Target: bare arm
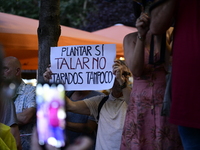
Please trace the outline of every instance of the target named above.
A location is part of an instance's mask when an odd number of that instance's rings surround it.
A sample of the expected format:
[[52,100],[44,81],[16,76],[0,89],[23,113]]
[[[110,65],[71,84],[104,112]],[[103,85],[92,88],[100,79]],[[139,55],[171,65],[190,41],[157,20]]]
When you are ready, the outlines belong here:
[[123,89],[122,90],[124,98],[124,99],[128,105],[129,103],[130,96],[131,90],[131,89],[128,85]]
[[[129,102],[130,95],[131,89],[129,85],[128,87],[129,79],[129,78],[131,75],[130,71],[127,66],[123,65],[122,64],[120,61],[115,61],[114,65],[113,66],[113,73],[116,77],[116,79],[121,87],[122,88],[122,92],[124,97],[124,99],[128,105]],[[130,73],[130,75],[126,75],[122,74],[125,72]],[[113,85],[116,86],[118,85]]]
[[126,35],[123,42],[124,48],[124,50],[125,60],[129,68],[134,76],[140,76],[143,74],[144,68],[144,61],[145,43],[146,35],[149,29],[149,18],[147,14],[143,13],[142,13],[136,22],[136,26],[138,30],[138,32],[133,33]]
[[[77,101],[75,102],[71,101],[67,96],[66,99],[66,104],[67,102],[66,107],[67,111],[69,111],[75,113],[87,115],[90,115],[90,111],[88,107],[87,106],[84,101]],[[48,68],[47,68],[45,73],[43,74],[44,80],[48,82],[51,78],[52,73],[49,67],[50,67],[50,64]]]
[[163,34],[172,24],[174,20],[175,11],[176,3],[177,0],[165,0],[167,1],[163,3],[157,7],[152,10],[151,15],[150,32],[153,34]]
[[96,131],[97,127],[97,123],[95,121],[89,120],[88,119],[87,123],[79,123],[67,122],[67,129],[68,129],[75,132],[80,132],[88,134],[94,133],[92,132]]
[[18,123],[19,125],[23,125],[28,123],[31,122],[33,117],[35,116],[36,112],[36,108],[31,107],[26,109],[22,112],[17,114]]
[[136,76],[141,76],[143,72],[144,68],[144,41],[141,41],[137,42],[137,46],[136,43],[137,37],[137,33],[132,33],[125,36],[123,44],[124,46],[124,52],[125,60],[133,75]]
[[[93,143],[91,139],[87,137],[82,137],[78,138],[73,144],[71,144],[66,148],[64,149],[67,150],[86,150],[91,149]],[[48,144],[45,145],[45,149],[43,146],[43,148],[39,145],[38,141],[38,137],[37,132],[35,127],[33,130],[33,133],[31,143],[31,150],[44,150],[42,149],[51,150],[55,150],[55,147],[51,146]]]
[[89,109],[84,101],[77,101],[75,102],[71,101],[67,96],[66,98],[66,110],[71,112],[85,115],[90,115],[90,110]]
[[16,141],[17,147],[18,150],[22,150],[21,142],[20,138],[20,134],[19,129],[17,124],[14,124],[10,126],[10,128],[11,132],[14,137]]

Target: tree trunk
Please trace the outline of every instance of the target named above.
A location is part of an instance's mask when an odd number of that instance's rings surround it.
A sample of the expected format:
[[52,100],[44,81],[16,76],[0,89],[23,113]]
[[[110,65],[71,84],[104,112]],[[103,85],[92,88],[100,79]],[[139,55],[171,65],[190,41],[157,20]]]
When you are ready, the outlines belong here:
[[50,47],[56,47],[60,36],[61,31],[60,24],[59,14],[60,0],[41,0],[40,10],[39,17],[39,25],[37,33],[38,33],[39,52],[38,56],[39,56],[38,66],[37,81],[40,82],[44,82],[43,75],[43,74],[50,63]]

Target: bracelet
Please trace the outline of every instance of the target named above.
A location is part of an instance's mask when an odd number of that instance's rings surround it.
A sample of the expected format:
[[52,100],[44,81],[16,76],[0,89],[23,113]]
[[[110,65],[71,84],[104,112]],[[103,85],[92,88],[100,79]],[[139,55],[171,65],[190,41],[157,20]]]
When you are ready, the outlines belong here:
[[127,82],[125,81],[121,86],[120,84],[120,88],[123,89],[127,87]]
[[142,37],[138,34],[138,36],[137,36],[139,40],[144,41],[144,38]]

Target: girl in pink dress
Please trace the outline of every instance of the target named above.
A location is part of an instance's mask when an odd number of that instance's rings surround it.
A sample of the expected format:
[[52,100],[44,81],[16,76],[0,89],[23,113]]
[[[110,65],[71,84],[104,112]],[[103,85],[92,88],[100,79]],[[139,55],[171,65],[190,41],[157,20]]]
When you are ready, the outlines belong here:
[[149,19],[148,15],[143,13],[137,20],[136,25],[138,32],[127,35],[124,39],[124,48],[125,60],[134,77],[134,81],[129,104],[126,116],[124,128],[122,137],[121,150],[183,150],[180,138],[178,132],[177,126],[170,124],[167,116],[161,116],[161,111],[163,100],[166,84],[166,80],[167,68],[169,64],[170,51],[170,46],[166,44],[164,62],[160,61],[162,56],[160,51],[162,36],[154,36],[154,51],[153,58],[155,63],[149,65],[149,60],[151,33],[148,32],[149,28]]

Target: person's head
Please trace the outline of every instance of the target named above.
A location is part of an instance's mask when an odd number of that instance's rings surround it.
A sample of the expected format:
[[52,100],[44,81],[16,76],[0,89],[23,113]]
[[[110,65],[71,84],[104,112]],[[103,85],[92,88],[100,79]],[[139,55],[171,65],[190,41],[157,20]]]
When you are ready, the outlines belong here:
[[[113,86],[111,90],[112,95],[116,97],[121,97],[122,95],[122,90],[118,81],[117,80],[116,78],[113,85]],[[120,96],[115,96],[118,95]]]
[[[115,94],[115,97],[118,97],[122,96],[122,90],[120,85],[118,81],[117,80],[116,78],[113,85],[113,86],[111,90],[111,91],[114,97]],[[124,61],[118,60],[119,63],[120,61],[120,63],[123,67],[124,72],[121,74],[126,78],[127,82],[127,86],[129,86],[129,78],[131,75],[131,73],[129,69],[125,63]]]
[[13,81],[18,83],[21,82],[21,66],[20,62],[16,57],[10,56],[3,59],[3,79]]

